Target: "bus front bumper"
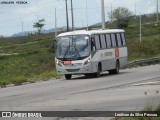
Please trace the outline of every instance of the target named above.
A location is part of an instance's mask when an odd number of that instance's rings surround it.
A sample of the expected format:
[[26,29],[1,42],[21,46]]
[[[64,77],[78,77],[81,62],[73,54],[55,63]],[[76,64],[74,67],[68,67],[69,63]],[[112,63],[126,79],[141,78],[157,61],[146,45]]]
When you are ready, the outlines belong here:
[[86,65],[82,65],[81,67],[62,67],[58,65],[56,65],[56,69],[58,73],[63,74],[83,74],[94,73],[94,72],[91,65],[90,64],[92,63]]

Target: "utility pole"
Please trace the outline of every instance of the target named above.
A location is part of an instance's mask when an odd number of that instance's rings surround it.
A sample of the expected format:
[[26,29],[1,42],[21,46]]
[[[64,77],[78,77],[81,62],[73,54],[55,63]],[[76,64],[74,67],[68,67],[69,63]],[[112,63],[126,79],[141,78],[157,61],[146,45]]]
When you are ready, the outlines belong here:
[[82,29],[84,27],[83,24],[83,18],[82,21]]
[[133,22],[135,25],[136,27],[136,0],[135,1],[135,11],[134,22]]
[[159,18],[158,7],[158,0],[157,1],[157,24],[159,22]]
[[104,0],[101,0],[101,14],[102,24],[102,28],[104,31],[105,27],[105,17],[104,4]]
[[87,0],[86,1],[86,14],[87,26],[87,31],[88,29],[88,9],[87,6],[88,8],[87,1]]
[[55,39],[57,35],[57,22],[56,11],[56,7],[55,10]]
[[72,0],[71,1],[71,8],[72,20],[72,31],[74,31],[74,20],[73,11],[73,7]]
[[111,23],[112,21],[112,0],[111,2]]
[[142,40],[142,29],[141,24],[142,26],[141,22],[142,24],[141,19],[141,12],[140,14],[140,43]]
[[67,0],[65,0],[66,8],[66,16],[67,28],[67,33],[69,31],[69,27],[68,18],[68,9],[67,4]]
[[24,32],[23,29],[23,20],[22,22],[22,37]]
[[135,17],[136,15],[136,10],[137,12],[136,8],[137,10],[136,4],[136,0],[135,1]]

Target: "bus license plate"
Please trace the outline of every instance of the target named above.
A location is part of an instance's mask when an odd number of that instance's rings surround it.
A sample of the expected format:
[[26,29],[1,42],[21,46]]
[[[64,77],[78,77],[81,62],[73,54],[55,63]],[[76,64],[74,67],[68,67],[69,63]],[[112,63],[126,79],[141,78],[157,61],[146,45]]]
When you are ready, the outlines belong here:
[[65,65],[72,64],[72,62],[70,61],[63,61],[64,66]]

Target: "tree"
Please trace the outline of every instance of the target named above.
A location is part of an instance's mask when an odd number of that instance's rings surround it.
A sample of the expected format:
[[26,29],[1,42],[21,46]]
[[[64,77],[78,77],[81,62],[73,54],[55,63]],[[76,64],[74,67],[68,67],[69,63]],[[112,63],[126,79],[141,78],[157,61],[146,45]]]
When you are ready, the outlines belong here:
[[114,12],[110,13],[109,12],[109,17],[117,24],[117,28],[127,28],[128,26],[129,18],[132,14],[127,8],[119,7],[116,9],[112,11]]
[[42,20],[38,20],[38,22],[35,22],[33,26],[33,27],[38,29],[38,34],[40,34],[42,29],[45,24],[42,22],[45,22],[45,19],[40,19]]

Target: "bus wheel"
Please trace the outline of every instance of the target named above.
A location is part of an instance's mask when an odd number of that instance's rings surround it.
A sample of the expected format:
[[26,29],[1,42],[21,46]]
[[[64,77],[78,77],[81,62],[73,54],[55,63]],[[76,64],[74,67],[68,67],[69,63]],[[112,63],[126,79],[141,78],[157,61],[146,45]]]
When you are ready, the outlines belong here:
[[120,65],[118,60],[116,63],[116,68],[112,70],[109,71],[109,74],[118,74],[119,73]]
[[67,80],[71,79],[72,75],[70,74],[65,74],[65,77]]
[[87,76],[87,78],[91,77],[91,74],[84,74],[86,78]]

